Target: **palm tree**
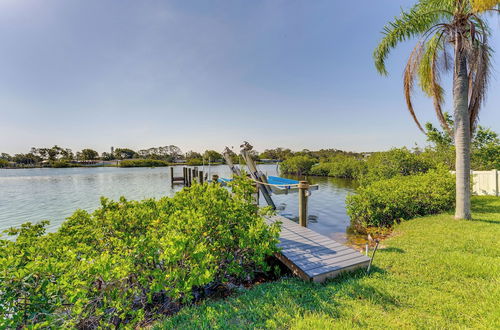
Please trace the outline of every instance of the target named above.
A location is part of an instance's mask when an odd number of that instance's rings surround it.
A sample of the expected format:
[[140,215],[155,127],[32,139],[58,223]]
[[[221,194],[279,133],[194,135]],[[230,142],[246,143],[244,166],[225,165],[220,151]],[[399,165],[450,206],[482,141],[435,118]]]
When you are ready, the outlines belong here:
[[[415,80],[417,80],[424,93],[432,98],[436,114],[441,124],[455,138],[456,154],[456,205],[455,218],[464,219],[471,219],[470,202],[470,143],[478,118],[479,111],[484,102],[490,71],[492,50],[489,45],[490,30],[485,19],[485,13],[500,13],[500,0],[420,0],[417,4],[387,25],[383,31],[384,36],[374,53],[375,65],[380,74],[387,75],[385,63],[390,51],[401,42],[417,37],[419,40],[411,53],[404,72],[404,92],[408,109],[419,129],[424,131],[414,111],[411,98]],[[453,77],[454,128],[449,127],[442,110],[444,99],[444,92],[440,79],[441,73],[451,72]]]

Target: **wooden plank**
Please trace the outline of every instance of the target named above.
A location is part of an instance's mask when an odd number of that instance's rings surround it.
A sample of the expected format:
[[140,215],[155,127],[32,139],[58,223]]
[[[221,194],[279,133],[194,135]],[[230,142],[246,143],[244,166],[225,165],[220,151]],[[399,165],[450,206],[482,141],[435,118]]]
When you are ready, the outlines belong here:
[[333,278],[341,274],[346,272],[350,272],[358,269],[361,268],[367,267],[370,261],[366,261],[366,262],[350,265],[352,266],[346,266],[342,268],[325,272],[319,275],[314,276],[314,277],[310,279],[315,282],[321,283],[330,278]]
[[[316,262],[322,260],[318,256],[325,255],[326,260],[326,253],[332,250],[329,248],[323,248],[319,249],[310,251],[306,251],[296,250],[292,252],[286,251],[285,253],[289,258],[293,258],[295,262],[300,262],[304,259],[306,259],[310,262]],[[334,251],[338,253],[329,253],[328,255],[334,256],[341,252],[345,253],[344,251],[352,253],[352,250],[344,246],[342,246]],[[316,257],[318,259],[312,259]]]
[[306,253],[310,253],[315,252],[322,253],[326,252],[322,250],[334,250],[343,248],[345,246],[339,243],[335,242],[328,242],[328,241],[323,244],[315,245],[300,245],[290,246],[287,248],[281,250],[287,253],[293,253],[297,251],[300,251]]
[[316,242],[305,240],[299,236],[295,236],[297,237],[294,239],[280,238],[281,242],[281,243],[277,244],[283,249],[287,249],[293,247],[299,248],[303,248],[319,246],[323,246],[328,243],[332,241],[328,239],[321,239]]
[[339,243],[328,237],[317,233],[308,228],[303,227],[293,221],[281,216],[274,216],[266,218],[268,224],[280,221],[282,224],[278,247],[282,250],[276,254],[277,258],[285,264],[296,275],[306,280],[320,282],[346,271],[351,271],[368,265],[370,258],[349,247]]
[[[300,251],[304,253],[323,253],[326,251],[324,250],[336,251],[337,249],[341,249],[345,247],[344,245],[334,242],[327,241],[322,244],[316,245],[300,244],[294,245],[290,245],[286,248],[282,248],[283,253],[291,253],[300,252]],[[277,245],[281,247],[279,244]]]
[[[311,258],[308,260],[295,261],[295,264],[302,269],[307,272],[313,271],[318,268],[323,267],[327,267],[332,266],[344,261],[354,260],[359,257],[361,257],[359,253],[353,250],[344,250],[335,255],[328,258],[323,259],[319,258]],[[368,257],[364,256],[364,259],[368,259]]]
[[305,272],[308,276],[313,277],[317,276],[330,272],[339,270],[348,267],[360,264],[366,264],[366,266],[369,262],[368,257],[362,255],[357,258],[341,261],[337,263],[330,265],[319,267],[309,271],[305,271]]

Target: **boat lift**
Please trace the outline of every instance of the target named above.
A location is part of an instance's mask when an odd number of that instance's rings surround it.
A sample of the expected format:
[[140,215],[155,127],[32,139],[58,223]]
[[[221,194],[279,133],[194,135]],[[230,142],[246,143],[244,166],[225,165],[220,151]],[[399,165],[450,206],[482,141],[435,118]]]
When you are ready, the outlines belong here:
[[[299,191],[299,186],[300,182],[296,180],[272,176],[267,177],[264,173],[258,170],[250,152],[254,148],[247,142],[245,140],[241,147],[241,154],[247,166],[250,176],[257,185],[260,191],[264,197],[267,203],[272,209],[276,209],[276,206],[271,196],[272,193],[279,194],[286,194],[289,192],[295,192]],[[232,152],[227,146],[222,154],[224,158],[234,175],[241,175],[241,170],[232,162],[231,155]],[[227,184],[231,179],[220,178],[219,181],[223,184]],[[318,185],[309,185],[309,191],[314,190],[318,190]]]

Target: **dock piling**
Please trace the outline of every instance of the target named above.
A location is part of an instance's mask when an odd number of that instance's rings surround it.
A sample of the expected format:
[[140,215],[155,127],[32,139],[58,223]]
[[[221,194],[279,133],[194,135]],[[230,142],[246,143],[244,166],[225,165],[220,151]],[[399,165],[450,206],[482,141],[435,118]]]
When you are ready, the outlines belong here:
[[298,185],[299,205],[299,224],[303,227],[307,227],[307,207],[309,183],[306,181],[300,181]]

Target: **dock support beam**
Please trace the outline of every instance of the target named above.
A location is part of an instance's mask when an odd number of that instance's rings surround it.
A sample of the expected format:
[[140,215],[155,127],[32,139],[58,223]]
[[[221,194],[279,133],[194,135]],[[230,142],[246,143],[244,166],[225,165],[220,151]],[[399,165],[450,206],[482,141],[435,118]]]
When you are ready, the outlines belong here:
[[171,181],[171,185],[173,188],[174,184],[174,171],[173,166],[170,167]]
[[299,205],[299,224],[303,227],[307,227],[307,206],[309,191],[308,192],[309,187],[309,183],[306,181],[300,181],[298,185]]
[[198,179],[200,184],[203,184],[203,171],[199,171],[198,174]]
[[260,173],[259,172],[254,161],[249,153],[249,151],[253,148],[248,142],[244,142],[242,146],[241,153],[245,161],[250,172],[251,177],[256,181],[262,183],[257,183],[259,188],[267,203],[273,210],[276,210],[276,207],[271,197],[271,190],[266,184],[268,183],[266,176]]

